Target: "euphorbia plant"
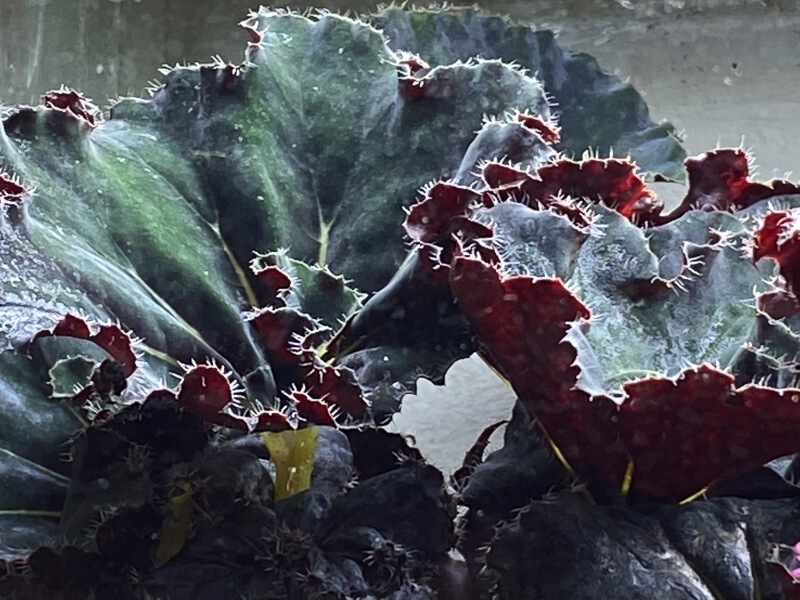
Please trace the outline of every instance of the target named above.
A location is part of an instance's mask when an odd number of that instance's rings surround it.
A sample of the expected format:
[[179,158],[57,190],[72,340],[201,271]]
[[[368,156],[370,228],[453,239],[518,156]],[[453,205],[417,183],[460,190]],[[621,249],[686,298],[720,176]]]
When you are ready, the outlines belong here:
[[[224,536],[233,565],[249,556],[243,589],[254,590],[277,571],[280,584],[262,592],[265,597],[384,594],[432,578],[426,569],[445,560],[453,524],[441,478],[398,439],[337,429],[385,424],[420,375],[440,381],[451,363],[477,349],[509,382],[572,476],[598,500],[681,500],[796,449],[800,390],[786,387],[793,365],[782,356],[796,351],[794,184],[750,182],[743,153],[723,150],[687,161],[689,188],[684,204],[666,214],[630,160],[563,157],[589,146],[630,151],[647,169],[679,178],[682,152],[666,126],[652,126],[636,93],[599,72],[587,57],[572,57],[522,29],[469,11],[407,13],[392,9],[373,19],[390,39],[422,53],[394,52],[375,28],[345,18],[260,11],[243,23],[250,39],[244,65],[207,65],[170,69],[151,100],[121,99],[105,121],[79,93],[65,89],[45,95],[41,107],[9,110],[0,133],[4,321],[0,373],[9,408],[3,418],[36,436],[35,443],[9,432],[3,439],[5,469],[14,483],[2,497],[5,523],[21,535],[3,544],[9,555],[55,532],[85,549],[33,554],[27,563],[46,589],[82,563],[79,591],[92,586],[89,570],[133,571],[145,590],[192,597],[197,587],[175,588],[170,578],[213,557],[215,536]],[[580,86],[587,123],[571,120],[567,94],[560,130],[540,82],[502,60],[445,61],[410,34],[427,22],[444,35],[467,26],[503,32],[497,51],[526,49],[528,67],[542,43],[560,60],[558,94]],[[313,456],[336,475],[297,473],[304,456],[254,435],[307,428],[304,444],[319,434],[334,451]],[[71,442],[72,474],[57,459],[62,443]],[[632,118],[610,125],[602,117],[613,105]],[[370,476],[352,491],[350,460]],[[375,467],[396,453],[406,457],[403,469]],[[587,67],[597,86],[570,81]],[[277,470],[274,482],[259,461],[266,453]],[[400,225],[403,207],[412,250],[408,254]],[[773,257],[784,283],[768,282]],[[134,539],[146,540],[127,556],[119,548]],[[69,491],[57,528],[42,521],[60,510]],[[403,489],[414,501],[394,506]]]

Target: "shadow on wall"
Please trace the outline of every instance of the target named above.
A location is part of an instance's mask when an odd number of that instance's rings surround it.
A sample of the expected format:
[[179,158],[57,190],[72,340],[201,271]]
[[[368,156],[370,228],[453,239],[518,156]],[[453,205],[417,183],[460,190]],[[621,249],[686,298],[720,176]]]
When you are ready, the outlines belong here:
[[[235,26],[257,4],[250,0],[200,1],[185,0],[11,0],[0,5],[0,70],[4,85],[0,92],[0,104],[35,104],[42,93],[65,84],[82,91],[102,106],[117,96],[145,96],[148,80],[157,78],[157,68],[165,63],[208,61],[211,53],[236,64],[241,60],[245,37]],[[795,0],[608,0],[541,0],[533,9],[528,1],[484,0],[478,4],[491,12],[508,13],[516,19],[549,22],[601,14],[606,17],[648,18],[666,14],[688,14],[719,7],[771,6],[789,11]],[[379,4],[374,0],[318,0],[316,6],[336,11],[371,11]],[[304,7],[310,0],[278,4]]]

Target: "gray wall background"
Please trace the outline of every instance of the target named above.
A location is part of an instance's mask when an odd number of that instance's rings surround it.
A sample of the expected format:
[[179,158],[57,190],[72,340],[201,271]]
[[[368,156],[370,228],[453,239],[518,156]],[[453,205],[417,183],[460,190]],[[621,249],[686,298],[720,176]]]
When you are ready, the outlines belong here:
[[[64,83],[82,91],[101,106],[119,95],[144,95],[148,80],[159,78],[156,69],[165,63],[208,61],[212,55],[219,55],[227,61],[240,62],[246,37],[236,26],[257,3],[248,0],[0,0],[0,104],[38,103],[39,95]],[[487,11],[510,14],[515,19],[541,26],[559,26],[567,22],[586,21],[592,23],[605,19],[627,19],[645,21],[667,15],[680,17],[734,9],[764,9],[790,10],[797,0],[544,0],[532,1],[484,0],[478,4]],[[315,6],[335,11],[356,13],[375,10],[379,3],[369,0],[319,0]],[[294,2],[277,2],[277,6],[289,5],[301,11],[310,0]]]

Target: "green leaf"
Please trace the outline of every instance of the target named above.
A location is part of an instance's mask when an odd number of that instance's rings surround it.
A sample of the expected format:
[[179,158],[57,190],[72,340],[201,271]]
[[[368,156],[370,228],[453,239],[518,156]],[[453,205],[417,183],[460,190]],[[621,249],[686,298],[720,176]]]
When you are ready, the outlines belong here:
[[516,64],[539,77],[558,108],[562,142],[558,147],[572,157],[580,158],[586,151],[596,152],[601,156],[630,156],[641,168],[652,176],[656,174],[672,179],[683,180],[685,175],[682,162],[686,155],[678,140],[674,127],[668,123],[656,124],[651,121],[647,107],[640,94],[629,84],[603,70],[594,58],[587,54],[570,52],[559,47],[553,30],[535,31],[528,25],[514,23],[503,17],[483,14],[476,8],[415,9],[409,10],[393,6],[369,18],[370,22],[383,31],[393,48],[414,52],[432,65],[448,64],[456,60],[467,61],[477,56]]

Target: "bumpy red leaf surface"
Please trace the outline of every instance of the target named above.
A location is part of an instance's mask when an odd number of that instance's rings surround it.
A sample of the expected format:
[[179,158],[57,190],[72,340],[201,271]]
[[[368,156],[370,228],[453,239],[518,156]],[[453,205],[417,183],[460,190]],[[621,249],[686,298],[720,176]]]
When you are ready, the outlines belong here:
[[652,378],[627,383],[622,387],[628,399],[620,406],[619,422],[621,439],[633,459],[634,469],[632,490],[645,497],[668,497],[678,500],[696,493],[715,480],[752,470],[775,458],[798,451],[800,444],[796,435],[800,428],[800,389],[779,390],[752,385],[736,388],[733,376],[706,365],[680,372],[676,379]]
[[747,472],[775,458],[800,450],[796,433],[800,428],[800,389],[779,390],[751,385],[736,389],[732,376],[706,365],[684,371],[675,379],[653,377],[624,384],[624,401],[619,405],[606,396],[591,397],[579,387],[580,369],[575,348],[564,338],[572,322],[589,318],[589,312],[558,280],[521,277],[502,278],[493,267],[474,258],[458,257],[453,265],[451,279],[453,292],[491,364],[508,378],[523,403],[578,474],[591,484],[604,482],[621,489],[629,458],[634,463],[630,491],[632,498],[679,501],[696,493],[718,479]]
[[554,121],[547,121],[536,115],[532,115],[526,112],[521,112],[517,111],[512,118],[521,123],[526,127],[538,133],[545,142],[552,144],[557,143],[560,139],[560,128]]

